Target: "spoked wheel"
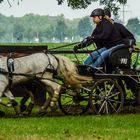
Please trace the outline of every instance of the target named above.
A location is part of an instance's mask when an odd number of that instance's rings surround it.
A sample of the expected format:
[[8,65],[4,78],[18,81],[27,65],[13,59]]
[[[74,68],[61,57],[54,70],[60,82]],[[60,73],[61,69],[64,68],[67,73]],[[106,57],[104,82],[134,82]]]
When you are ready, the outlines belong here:
[[90,95],[89,91],[88,91],[84,89],[82,89],[78,92],[71,89],[66,89],[65,91],[61,92],[58,100],[59,106],[63,113],[67,114],[68,115],[79,115],[85,113],[88,109],[90,105],[90,101],[89,97]]
[[118,113],[123,105],[124,101],[124,96],[123,92],[121,88],[115,80],[108,79],[104,79],[102,80],[98,80],[100,81],[96,82],[91,92],[92,92],[91,96],[93,96],[89,99],[93,100],[91,102],[91,107],[92,105],[95,109],[97,114],[109,114]]

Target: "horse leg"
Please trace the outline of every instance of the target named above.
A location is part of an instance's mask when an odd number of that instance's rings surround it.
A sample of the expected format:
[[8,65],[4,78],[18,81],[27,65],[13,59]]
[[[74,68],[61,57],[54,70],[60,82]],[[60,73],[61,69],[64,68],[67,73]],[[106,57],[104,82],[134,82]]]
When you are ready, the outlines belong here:
[[4,91],[4,95],[9,98],[10,103],[14,109],[14,110],[17,116],[18,115],[20,114],[20,109],[17,102],[16,101],[14,97],[10,91],[8,89],[5,93]]
[[21,99],[20,104],[20,111],[23,112],[27,109],[26,105],[25,104],[26,102],[30,97],[28,93]]
[[47,89],[48,94],[49,96],[46,100],[44,104],[39,108],[39,114],[44,115],[42,114],[46,114],[46,111],[50,104],[52,96],[52,93]]
[[14,109],[15,112],[17,116],[20,116],[21,115],[20,108],[14,97],[10,91],[11,90],[6,90],[4,93],[5,96],[8,97],[9,101],[10,99],[10,103]]
[[26,111],[28,116],[29,115],[30,115],[35,104],[34,97],[33,93],[30,91],[28,92],[31,99],[31,100],[28,106]]
[[60,85],[55,82],[48,80],[41,80],[46,86],[46,90],[47,90],[49,94],[49,98],[48,99],[41,108],[41,111],[45,110],[43,111],[45,111],[49,105],[52,107],[54,106],[58,99],[60,90],[61,89],[61,85]]

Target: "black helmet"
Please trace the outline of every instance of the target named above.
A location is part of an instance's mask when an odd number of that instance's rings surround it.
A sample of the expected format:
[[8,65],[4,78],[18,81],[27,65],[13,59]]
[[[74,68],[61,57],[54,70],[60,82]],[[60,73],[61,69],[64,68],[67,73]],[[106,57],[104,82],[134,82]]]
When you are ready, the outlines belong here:
[[109,9],[104,9],[104,14],[107,16],[111,17],[111,13]]
[[104,10],[100,8],[96,8],[98,9],[93,10],[90,16],[90,17],[99,16],[104,16]]

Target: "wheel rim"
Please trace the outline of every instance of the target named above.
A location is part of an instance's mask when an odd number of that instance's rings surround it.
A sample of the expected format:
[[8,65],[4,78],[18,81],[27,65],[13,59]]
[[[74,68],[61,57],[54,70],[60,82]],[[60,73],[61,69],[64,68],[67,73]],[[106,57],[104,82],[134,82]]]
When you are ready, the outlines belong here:
[[120,110],[124,102],[124,98],[122,90],[120,86],[114,81],[110,79],[103,79],[105,80],[101,80],[97,82],[94,86],[94,87],[92,91],[92,106],[94,106],[97,114],[107,114],[118,113]]
[[[82,90],[78,93],[77,93],[74,95],[72,95],[68,94],[68,88],[65,93],[61,93],[59,97],[59,100],[58,100],[60,108],[61,109],[63,113],[70,115],[78,115],[84,113],[88,110],[90,104],[88,103],[90,102],[89,99],[89,93]],[[71,92],[73,92],[72,89]]]

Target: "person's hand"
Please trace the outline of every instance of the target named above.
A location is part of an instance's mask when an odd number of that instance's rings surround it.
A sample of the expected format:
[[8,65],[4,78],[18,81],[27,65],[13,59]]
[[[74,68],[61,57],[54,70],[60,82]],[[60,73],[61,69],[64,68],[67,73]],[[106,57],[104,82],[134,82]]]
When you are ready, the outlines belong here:
[[82,41],[83,44],[88,45],[86,44],[91,44],[93,41],[94,37],[93,36],[89,36],[85,38],[82,40]]
[[80,50],[83,46],[83,42],[79,42],[81,43],[75,45],[73,49],[75,53],[79,48]]
[[73,51],[76,52],[77,52],[78,48],[78,44],[74,46]]

